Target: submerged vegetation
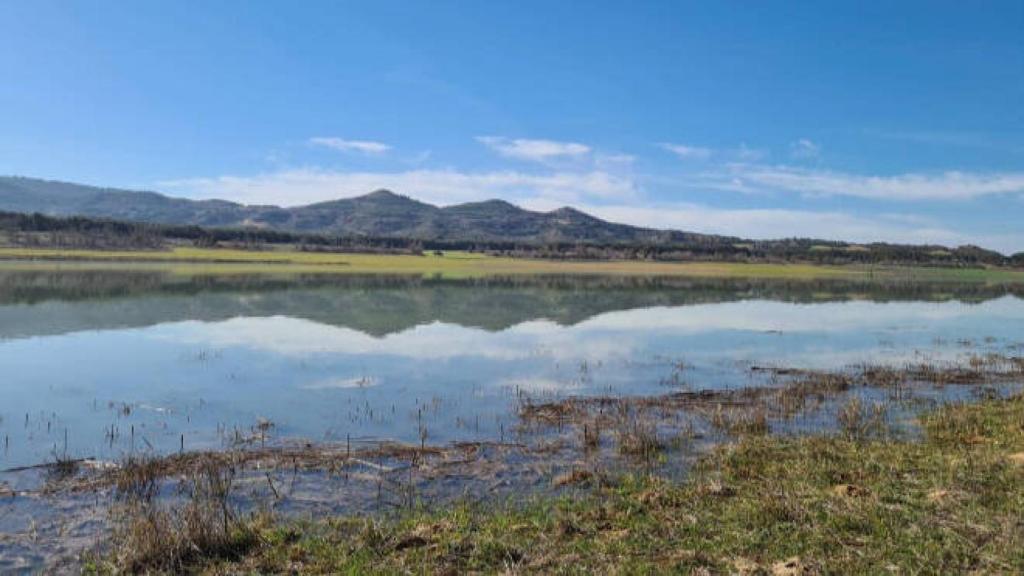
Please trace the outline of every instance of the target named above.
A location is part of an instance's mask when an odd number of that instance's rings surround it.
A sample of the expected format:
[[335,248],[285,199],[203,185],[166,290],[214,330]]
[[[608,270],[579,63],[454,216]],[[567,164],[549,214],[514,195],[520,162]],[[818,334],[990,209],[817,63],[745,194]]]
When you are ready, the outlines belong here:
[[[1024,358],[987,355],[948,365],[917,364],[899,368],[864,366],[838,373],[752,367],[772,382],[771,386],[634,398],[572,398],[544,403],[520,398],[521,427],[512,443],[492,445],[333,447],[262,448],[130,460],[93,478],[91,486],[112,485],[116,494],[113,547],[87,559],[91,572],[328,573],[662,572],[776,574],[912,572],[1015,573],[1024,568],[1024,395],[1019,394]],[[321,470],[378,484],[377,490],[409,491],[390,513],[299,520],[274,513],[285,483],[275,479],[274,470]],[[430,506],[415,495],[419,480],[489,474],[495,457],[513,466],[529,466],[530,456],[563,462],[550,479],[550,490],[519,498],[466,498]],[[912,432],[900,427],[881,403],[872,403],[859,391],[883,391],[889,398],[910,401],[919,387],[964,386],[987,398],[975,404],[957,402],[919,411]],[[686,454],[675,449],[711,431],[723,435],[689,466],[681,481],[662,472]],[[786,433],[785,422],[827,406],[835,425],[796,434]],[[266,483],[270,504],[242,507],[237,482]],[[174,477],[178,486],[171,497],[159,497],[165,479]],[[1005,398],[992,387],[1010,383],[1019,392]],[[631,464],[617,468],[601,458],[603,454]],[[72,478],[73,491],[87,487]]]
[[229,499],[232,491],[235,473],[233,468],[211,458],[199,458],[193,465],[179,488],[184,503],[179,506],[169,506],[158,501],[159,479],[153,466],[146,462],[131,462],[118,477],[118,494],[126,521],[118,525],[113,536],[118,545],[115,550],[117,565],[123,570],[134,573],[154,571],[180,572],[190,565],[213,558],[237,558],[257,543],[258,535],[248,521],[241,522]]
[[[92,571],[189,569],[213,574],[245,572],[385,573],[544,572],[568,573],[661,572],[776,574],[917,572],[921,573],[1018,573],[1024,566],[1024,396],[941,407],[920,416],[924,436],[914,440],[823,434],[798,437],[747,434],[701,458],[684,482],[672,483],[647,474],[630,474],[596,484],[583,495],[536,498],[524,503],[461,503],[434,509],[413,509],[388,518],[344,517],[313,521],[275,520],[264,514],[244,515],[228,509],[223,480],[215,480],[216,490],[193,489],[184,507],[184,516],[156,516],[132,507],[126,520],[131,532],[118,538],[116,554],[91,560]],[[187,517],[199,525],[179,525]],[[223,478],[206,470],[206,478]],[[193,545],[179,547],[182,537]]]

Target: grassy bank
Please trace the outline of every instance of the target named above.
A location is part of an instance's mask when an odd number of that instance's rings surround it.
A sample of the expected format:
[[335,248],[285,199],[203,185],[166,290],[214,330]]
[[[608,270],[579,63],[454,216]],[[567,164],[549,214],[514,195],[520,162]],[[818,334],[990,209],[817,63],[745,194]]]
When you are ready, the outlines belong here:
[[[574,497],[542,499],[526,505],[465,504],[434,511],[409,512],[390,519],[355,517],[282,524],[263,517],[240,520],[207,552],[190,556],[191,567],[212,574],[245,572],[340,573],[490,573],[512,571],[552,573],[742,573],[746,574],[863,573],[1021,573],[1024,569],[1024,396],[1009,399],[946,407],[922,416],[923,437],[918,440],[866,440],[839,435],[799,438],[750,435],[703,458],[687,482],[678,485],[643,477],[627,478]],[[95,563],[91,568],[102,573],[123,562],[141,560],[122,536],[117,561]]]
[[904,279],[918,281],[1024,282],[1024,271],[1001,269],[906,268],[899,267],[821,266],[802,264],[761,264],[698,262],[686,263],[626,261],[562,261],[535,259],[502,258],[462,252],[447,252],[442,255],[429,254],[422,256],[299,252],[284,250],[247,251],[243,250],[183,248],[165,251],[103,251],[14,248],[0,248],[0,269],[52,269],[56,267],[158,269],[191,274],[274,273],[380,273],[436,275],[448,277],[465,277],[498,274],[583,274],[692,276],[697,277],[793,278]]

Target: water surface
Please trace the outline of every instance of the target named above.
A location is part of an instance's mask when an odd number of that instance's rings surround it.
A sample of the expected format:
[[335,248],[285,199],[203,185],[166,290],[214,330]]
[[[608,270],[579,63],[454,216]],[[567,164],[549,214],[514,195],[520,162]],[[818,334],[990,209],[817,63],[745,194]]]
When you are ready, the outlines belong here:
[[63,456],[116,460],[138,450],[154,453],[225,447],[258,431],[273,441],[345,442],[387,439],[415,443],[504,438],[515,425],[515,408],[524,396],[539,399],[576,395],[653,395],[684,389],[721,389],[763,384],[749,368],[768,365],[834,369],[854,364],[954,360],[985,352],[1012,353],[1024,336],[1024,299],[1016,286],[582,277],[500,278],[459,281],[394,277],[325,277],[175,276],[157,272],[121,273],[73,271],[0,273],[0,364],[4,369],[0,415],[0,469],[38,464]]

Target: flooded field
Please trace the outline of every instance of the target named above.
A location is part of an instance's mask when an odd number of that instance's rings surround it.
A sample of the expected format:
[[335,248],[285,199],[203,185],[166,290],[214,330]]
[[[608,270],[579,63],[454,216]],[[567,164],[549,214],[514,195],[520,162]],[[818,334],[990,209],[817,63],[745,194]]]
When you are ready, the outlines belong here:
[[176,498],[172,480],[211,463],[231,469],[240,505],[295,514],[387,510],[459,497],[504,498],[546,490],[573,490],[635,466],[656,469],[670,476],[685,474],[687,463],[709,447],[741,432],[788,433],[823,430],[854,434],[915,434],[911,417],[924,405],[1006,394],[1024,381],[1024,287],[1011,285],[598,277],[507,277],[461,281],[389,276],[199,276],[69,269],[62,271],[0,272],[0,442],[0,571],[60,565],[105,540],[111,502],[131,487],[124,471],[142,469],[165,498]]

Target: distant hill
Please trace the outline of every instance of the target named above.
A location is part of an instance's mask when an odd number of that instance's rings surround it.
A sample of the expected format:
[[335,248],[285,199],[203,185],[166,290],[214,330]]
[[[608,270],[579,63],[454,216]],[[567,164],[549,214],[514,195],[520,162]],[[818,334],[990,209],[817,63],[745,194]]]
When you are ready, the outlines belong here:
[[242,222],[248,209],[238,204],[219,200],[200,201],[172,198],[153,192],[144,192],[95,187],[69,183],[20,177],[0,177],[0,210],[25,213],[38,213],[55,216],[86,216],[122,220],[174,224],[184,223],[211,226],[224,226]]
[[[20,177],[0,177],[0,236],[17,245],[58,244],[62,245],[150,247],[171,238],[225,242],[253,241],[355,248],[415,250],[426,247],[481,250],[510,255],[563,258],[765,261],[795,261],[828,264],[882,264],[960,266],[1024,266],[1024,253],[1009,256],[974,246],[951,248],[936,245],[862,244],[801,238],[759,240],[667,230],[657,230],[609,222],[568,207],[546,212],[529,211],[499,199],[439,207],[382,189],[362,196],[295,207],[254,206],[219,200],[199,201],[170,197],[154,192],[120,190]],[[131,222],[163,226],[158,230],[142,230]],[[42,221],[38,216],[27,218],[18,214],[38,214],[64,220]],[[37,235],[59,230],[66,234],[60,238]],[[191,227],[195,230],[180,230],[173,227]],[[69,217],[92,219],[81,222]]]
[[461,204],[442,208],[385,190],[379,190],[366,195],[290,208],[271,206],[250,206],[219,200],[198,201],[169,197],[153,192],[130,191],[19,177],[0,177],[0,211],[43,214],[53,216],[81,216],[128,221],[213,227],[252,227],[295,232],[429,240],[545,243],[550,242],[577,242],[607,244],[656,244],[693,242],[717,237],[682,232],[653,230],[608,222],[568,207],[548,212],[529,211],[501,200]]

